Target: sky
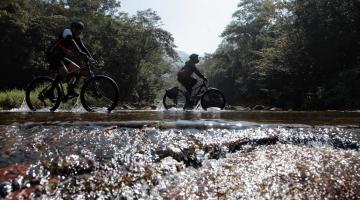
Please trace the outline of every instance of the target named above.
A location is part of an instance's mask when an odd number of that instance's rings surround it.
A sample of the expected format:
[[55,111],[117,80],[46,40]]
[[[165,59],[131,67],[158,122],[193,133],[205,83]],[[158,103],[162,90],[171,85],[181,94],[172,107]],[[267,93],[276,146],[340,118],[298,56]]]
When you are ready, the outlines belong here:
[[121,0],[121,10],[132,15],[137,13],[136,11],[150,8],[155,11],[161,18],[163,24],[162,28],[166,30],[172,34],[175,40],[175,44],[178,50],[184,51],[189,54],[194,53],[202,55],[205,53],[213,53],[221,42],[220,34],[224,31],[225,27],[229,24],[240,0]]

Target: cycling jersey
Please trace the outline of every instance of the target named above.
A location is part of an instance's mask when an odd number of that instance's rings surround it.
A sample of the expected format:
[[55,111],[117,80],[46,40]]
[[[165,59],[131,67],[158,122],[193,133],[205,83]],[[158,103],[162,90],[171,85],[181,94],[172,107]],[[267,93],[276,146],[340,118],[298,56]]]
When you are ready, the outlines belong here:
[[181,68],[177,75],[178,80],[186,89],[189,95],[190,93],[191,95],[192,88],[197,82],[197,80],[191,76],[194,73],[198,76],[203,79],[205,78],[201,73],[196,67],[196,64],[190,60],[186,62],[184,67]]
[[185,66],[181,68],[179,72],[178,73],[178,77],[184,78],[191,77],[193,73],[194,73],[201,78],[205,78],[204,77],[201,73],[196,67],[195,63],[191,62],[192,61],[187,61],[185,64]]
[[90,53],[84,45],[80,37],[74,37],[70,29],[65,29],[59,36],[57,40],[53,42],[46,52],[46,59],[50,64],[51,68],[55,67],[59,67],[53,65],[58,65],[61,61],[65,59],[65,57],[71,53],[75,50],[84,55],[91,57]]

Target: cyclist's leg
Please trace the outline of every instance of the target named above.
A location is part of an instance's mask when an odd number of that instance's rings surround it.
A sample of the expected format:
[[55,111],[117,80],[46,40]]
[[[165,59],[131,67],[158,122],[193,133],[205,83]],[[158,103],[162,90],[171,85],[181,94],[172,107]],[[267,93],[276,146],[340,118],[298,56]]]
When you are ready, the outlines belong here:
[[188,80],[189,83],[188,88],[189,86],[190,95],[192,92],[192,90],[195,85],[196,85],[197,81],[198,80],[192,77],[189,77],[189,82]]
[[78,65],[74,62],[71,60],[67,58],[65,58],[64,61],[65,64],[69,73],[69,75],[68,75],[70,78],[75,76],[77,81],[83,76],[87,76],[88,74],[88,70],[84,69],[85,68],[81,69],[79,65]]
[[67,58],[64,58],[64,63],[68,72],[67,75],[68,80],[69,78],[68,87],[68,96],[78,96],[78,95],[74,90],[75,87],[78,81],[83,74],[82,74],[79,66],[74,62]]
[[194,77],[189,77],[187,87],[186,87],[188,94],[188,105],[191,109],[193,107],[195,102],[193,102],[192,96],[192,92],[193,88],[196,84],[197,83],[197,79],[193,78]]
[[80,67],[74,62],[71,60],[67,58],[64,58],[64,63],[68,72],[68,75],[71,75],[69,76],[73,75],[77,76],[79,75],[79,71]]
[[192,106],[191,99],[190,101],[193,86],[196,84],[196,78],[194,83],[194,78],[190,77],[183,77],[179,76],[178,79],[178,80],[183,86],[186,90],[185,96],[186,100],[185,105],[185,109],[188,109],[192,107]]
[[62,61],[61,61],[59,66],[58,69],[58,74],[61,78],[61,80],[66,77],[69,73],[69,72],[66,67],[64,62]]
[[66,73],[66,69],[61,59],[54,59],[53,61],[49,62],[51,70],[52,69],[57,69],[57,74],[51,86],[47,92],[46,90],[46,95],[50,100],[54,100],[55,99],[54,92],[53,92],[55,88],[61,81],[65,76],[67,72]]

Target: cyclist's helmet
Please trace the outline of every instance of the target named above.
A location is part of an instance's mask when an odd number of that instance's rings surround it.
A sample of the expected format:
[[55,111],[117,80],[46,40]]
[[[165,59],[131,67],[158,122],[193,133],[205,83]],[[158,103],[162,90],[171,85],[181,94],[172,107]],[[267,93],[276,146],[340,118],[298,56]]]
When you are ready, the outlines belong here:
[[82,30],[84,28],[84,24],[79,20],[75,20],[71,22],[71,28],[74,28]]
[[191,61],[199,62],[197,61],[199,61],[199,57],[198,59],[199,55],[197,54],[191,54],[189,57]]

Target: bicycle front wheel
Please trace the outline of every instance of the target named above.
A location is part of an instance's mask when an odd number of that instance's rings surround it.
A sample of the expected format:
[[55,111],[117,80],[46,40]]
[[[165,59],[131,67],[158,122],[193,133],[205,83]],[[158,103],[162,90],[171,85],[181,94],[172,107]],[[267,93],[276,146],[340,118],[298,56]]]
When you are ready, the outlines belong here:
[[39,77],[35,79],[27,86],[27,87],[25,91],[25,100],[28,107],[33,111],[55,111],[58,107],[60,104],[61,99],[60,96],[60,90],[59,86],[56,86],[53,92],[54,96],[51,100],[47,94],[46,96],[46,92],[50,89],[54,79],[53,79],[49,77]]
[[176,110],[181,109],[181,110],[185,107],[186,99],[184,93],[180,90],[179,89],[176,95],[170,95],[167,93],[166,92],[163,98],[163,104],[165,109],[168,110]]
[[118,87],[114,80],[106,76],[98,75],[86,81],[81,90],[80,97],[81,102],[83,106],[87,111],[91,112],[100,111],[104,111],[111,112],[116,106],[118,102],[119,94]]
[[201,100],[201,105],[204,110],[206,110],[211,107],[216,108],[224,109],[225,105],[225,97],[222,93],[222,92],[216,89],[209,89],[202,95]]

